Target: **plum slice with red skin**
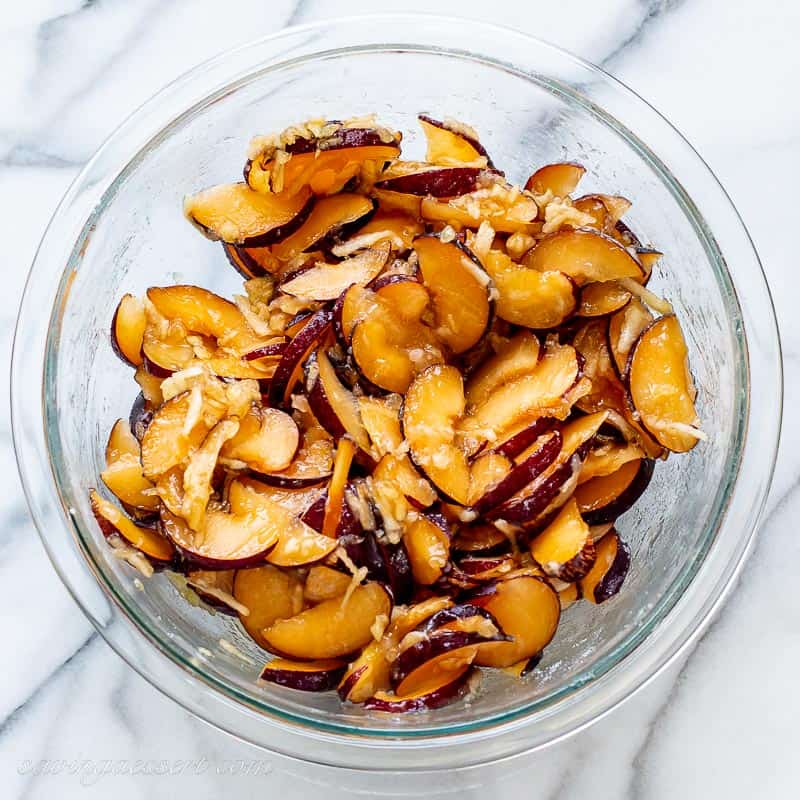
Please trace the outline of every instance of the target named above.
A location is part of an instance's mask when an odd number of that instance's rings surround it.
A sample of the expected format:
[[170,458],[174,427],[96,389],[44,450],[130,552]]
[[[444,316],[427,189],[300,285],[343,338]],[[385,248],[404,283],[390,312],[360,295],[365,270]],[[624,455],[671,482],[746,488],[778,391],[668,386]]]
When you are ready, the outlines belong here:
[[[277,149],[268,149],[252,155],[245,164],[244,179],[254,190],[265,193],[286,190],[290,195],[309,185],[316,194],[330,194],[338,191],[352,178],[356,176],[367,162],[375,162],[379,166],[400,156],[400,134],[379,129],[346,126],[340,123],[327,123],[322,135],[294,137]],[[279,159],[282,166],[275,167]]]
[[629,277],[641,279],[643,275],[642,267],[634,256],[621,244],[612,238],[591,228],[565,228],[543,237],[523,258],[524,266],[541,272],[556,271],[564,273],[579,285],[591,282],[612,280]]
[[262,635],[262,630],[270,626],[279,619],[287,619],[303,611],[303,595],[302,584],[294,574],[271,565],[263,565],[248,569],[238,570],[235,574],[233,584],[233,594],[238,603],[248,610],[247,614],[239,613],[240,622],[246,631],[261,648],[268,649],[267,644]]
[[487,642],[502,641],[505,637],[498,633],[490,637],[477,633],[443,630],[424,637],[402,650],[392,665],[391,674],[392,683],[398,695],[412,694],[434,681],[440,672],[448,674],[471,664],[475,658],[478,646]]
[[376,189],[422,197],[449,198],[467,194],[481,187],[486,180],[493,173],[482,167],[430,167],[424,167],[419,171],[382,179],[375,184]]
[[632,295],[616,281],[589,283],[582,288],[580,296],[580,305],[577,312],[580,316],[593,317],[609,315],[625,307],[630,300]]
[[255,472],[267,474],[287,468],[297,452],[300,440],[298,428],[291,416],[277,409],[259,407],[254,405],[240,421],[237,433],[223,445],[220,453],[221,457],[242,461]]
[[516,430],[512,429],[512,433],[498,443],[493,444],[492,451],[496,452],[509,458],[514,459],[538,439],[558,424],[554,419],[547,417],[541,417],[530,423],[525,422]]
[[[419,214],[427,221],[459,228],[479,228],[483,222],[488,222],[496,232],[533,235],[539,232],[541,224],[535,221],[540,210],[532,197],[498,180],[494,180],[490,190],[483,189],[458,197],[448,199],[439,199],[432,197],[423,197],[419,205]],[[500,188],[499,195],[496,187]]]
[[560,617],[560,606],[557,594],[545,579],[532,575],[520,575],[499,580],[480,588],[468,596],[468,602],[485,608],[490,612],[506,635],[512,637],[511,641],[486,643],[479,646],[475,663],[483,666],[506,667],[539,654],[554,636]]
[[175,550],[168,540],[151,528],[135,524],[130,520],[113,504],[101,497],[93,488],[90,492],[90,500],[93,513],[104,535],[108,537],[114,534],[121,536],[123,540],[153,561],[163,563],[171,563],[175,557]]
[[587,194],[574,200],[573,205],[577,210],[592,217],[594,222],[589,226],[595,228],[616,238],[616,227],[620,219],[631,207],[630,201],[621,196],[602,194]]
[[376,295],[392,304],[403,317],[413,320],[419,320],[429,306],[431,298],[428,291],[416,277],[399,274],[380,276],[371,286]]
[[230,513],[214,510],[206,511],[202,531],[195,531],[180,517],[162,508],[160,524],[161,531],[175,546],[187,561],[206,569],[236,569],[254,565],[263,561],[271,549],[276,545],[283,529],[283,515],[245,511],[241,513]]
[[517,559],[509,553],[505,555],[488,557],[480,556],[470,556],[462,558],[458,561],[458,569],[477,583],[502,577],[517,568]]
[[285,349],[272,377],[269,389],[269,400],[272,405],[277,405],[286,400],[299,376],[304,362],[316,347],[328,336],[331,326],[332,316],[330,311],[321,309],[308,318]]
[[599,412],[582,417],[567,424],[561,430],[562,450],[553,462],[533,481],[504,503],[486,512],[486,517],[528,526],[535,526],[542,522],[568,500],[577,483],[583,458],[588,450],[589,444],[607,418],[607,412]]
[[350,285],[365,285],[371,282],[381,271],[389,258],[390,246],[388,242],[382,242],[372,248],[363,251],[338,264],[319,263],[295,277],[281,284],[281,291],[287,294],[319,301],[336,300]]
[[330,440],[319,440],[308,442],[304,440],[295,458],[287,468],[277,473],[256,472],[257,478],[267,484],[284,489],[300,489],[319,485],[328,481],[331,477],[333,464],[333,446]]
[[525,331],[518,334],[506,343],[497,353],[486,360],[470,377],[465,388],[466,401],[471,408],[485,402],[494,390],[506,383],[522,377],[536,368],[542,355],[539,339],[533,334]]
[[125,294],[121,299],[114,313],[111,325],[111,338],[112,346],[117,356],[126,363],[135,367],[143,363],[142,347],[144,334],[146,326],[146,317],[143,302],[132,294]]
[[[240,347],[244,348],[258,340],[249,327],[242,313],[235,304],[203,288],[190,285],[172,285],[165,287],[150,287],[147,291],[147,297],[158,312],[168,320],[181,323],[188,331],[225,342],[226,347],[233,348]],[[149,354],[145,348],[145,355]]]
[[287,262],[304,252],[314,249],[325,249],[326,244],[332,245],[366,222],[376,209],[373,201],[359,194],[343,193],[323,198],[317,201],[307,218],[294,232],[272,247],[272,255],[280,261]]
[[220,240],[231,244],[257,247],[269,245],[284,239],[300,227],[312,211],[314,200],[310,192],[306,190],[291,196],[285,193],[266,195],[252,190],[244,183],[218,185],[186,197],[184,201],[184,213],[188,220],[209,239]]
[[420,374],[410,386],[405,398],[402,415],[403,430],[412,461],[445,496],[462,505],[467,505],[471,481],[470,468],[465,455],[456,444],[455,424],[464,415],[465,401],[461,374],[455,367],[435,365]]
[[[351,348],[353,359],[359,372],[368,383],[390,392],[405,393],[414,377],[432,364],[442,363],[445,357],[438,337],[426,326],[405,316],[389,302],[372,292],[372,297],[362,308],[351,334]],[[347,303],[346,299],[342,309],[342,319],[344,328]]]
[[494,169],[494,165],[488,153],[473,132],[463,125],[449,120],[438,120],[424,114],[419,114],[418,117],[427,141],[427,149],[426,160],[431,163],[449,165],[474,161],[481,158],[485,158],[487,167]]
[[561,451],[562,445],[562,439],[559,431],[552,431],[544,436],[528,448],[518,457],[518,461],[504,478],[471,503],[471,510],[480,515],[498,506],[513,495],[532,482],[548,468],[557,458]]
[[260,560],[279,566],[286,567],[304,566],[318,562],[330,555],[337,547],[337,539],[320,534],[301,519],[294,510],[255,486],[253,482],[239,480],[231,483],[228,492],[228,498],[232,513],[269,519],[277,530],[276,540],[272,547],[260,556]]
[[105,454],[107,467],[100,476],[104,483],[124,506],[137,512],[153,513],[158,510],[160,502],[159,497],[153,492],[154,484],[143,475],[141,460],[141,450],[139,442],[133,434],[127,421],[119,419],[113,426],[109,436]]
[[406,713],[439,708],[464,696],[470,691],[474,681],[479,674],[467,665],[455,671],[438,673],[430,684],[420,688],[416,693],[405,696],[379,691],[364,702],[364,709],[394,713]]
[[335,688],[339,682],[346,668],[346,662],[336,659],[330,659],[300,662],[279,658],[275,658],[264,666],[260,676],[262,680],[289,688],[302,691],[319,692]]
[[574,314],[579,305],[579,293],[574,279],[564,272],[548,268],[546,264],[543,270],[528,268],[515,263],[509,256],[498,250],[490,250],[485,259],[486,268],[497,290],[497,313],[500,318],[513,324],[536,330],[544,330],[560,326]]
[[415,520],[406,526],[404,537],[404,543],[407,550],[413,576],[416,583],[422,585],[432,585],[441,577],[449,560],[452,531],[444,518],[438,514],[419,515]]
[[677,318],[673,315],[665,315],[652,322],[640,335],[629,356],[628,383],[631,401],[643,425],[661,445],[674,452],[685,452],[692,449],[704,436],[697,428],[698,418],[694,403],[695,389],[688,366],[687,347]]
[[573,581],[585,576],[595,561],[595,547],[589,526],[581,516],[574,498],[566,502],[553,521],[531,541],[530,554],[548,575],[562,580]]
[[609,319],[607,332],[608,348],[618,375],[624,381],[627,377],[628,358],[633,347],[641,334],[653,320],[652,314],[638,298],[632,298],[626,306],[611,315]]
[[597,443],[589,450],[583,463],[578,483],[582,484],[596,477],[607,476],[615,472],[626,463],[639,460],[644,457],[643,451],[636,443],[620,442],[616,440],[608,440],[601,429],[600,433],[604,438],[598,437]]
[[306,367],[306,391],[309,404],[320,425],[336,439],[348,435],[366,455],[371,457],[372,449],[370,440],[361,418],[358,403],[353,393],[342,384],[324,350],[319,349],[311,356]]
[[248,352],[243,355],[243,359],[246,361],[256,360],[264,358],[278,358],[282,357],[290,343],[285,339],[280,339],[258,347],[253,350]]
[[525,185],[525,189],[539,195],[545,194],[548,190],[556,197],[564,198],[570,195],[575,189],[586,171],[585,167],[576,162],[559,162],[546,165],[536,170],[528,179]]
[[229,263],[246,280],[263,277],[267,275],[277,273],[280,269],[280,262],[273,256],[269,247],[246,247],[222,242],[223,250]]
[[153,417],[154,411],[152,404],[146,399],[144,393],[140,392],[136,397],[132,405],[128,421],[129,427],[133,434],[140,443]]
[[649,485],[654,469],[654,460],[645,458],[639,460],[629,461],[612,474],[593,478],[577,487],[574,496],[582,515],[589,525],[600,525],[612,522],[631,508],[637,501]]
[[564,419],[568,414],[574,402],[590,390],[588,381],[583,380],[583,359],[572,346],[549,343],[544,354],[533,371],[498,387],[483,401],[473,408],[459,425],[459,430],[465,434],[492,439],[504,431],[526,420],[531,422],[538,417],[553,417]]
[[497,621],[487,609],[466,602],[454,605],[438,610],[416,628],[426,634],[435,634],[442,631],[453,631],[465,633],[472,632],[477,632],[486,637],[493,637],[497,635],[504,635]]
[[337,257],[346,257],[357,251],[366,247],[373,247],[379,243],[386,241],[390,243],[393,252],[400,254],[408,252],[415,237],[424,233],[424,226],[415,218],[405,213],[389,211],[380,207],[369,220],[358,228],[353,235],[334,245],[330,249],[332,254]]
[[222,613],[230,615],[235,615],[239,614],[238,603],[233,596],[233,584],[236,570],[191,570],[186,574],[187,585],[191,587],[202,601]]
[[504,555],[512,548],[508,537],[493,525],[483,522],[478,522],[468,527],[462,527],[453,539],[451,546],[453,551],[461,556],[465,555],[485,557]]
[[456,241],[446,242],[435,236],[424,236],[415,240],[413,247],[418,257],[420,276],[430,295],[436,333],[454,354],[460,354],[475,346],[487,332],[492,320],[491,279],[473,253],[464,245]]
[[391,609],[391,597],[381,584],[373,582],[357,586],[352,592],[341,597],[325,601],[288,619],[278,621],[263,631],[263,636],[270,649],[277,654],[293,659],[310,660],[336,658],[348,655],[369,643],[372,638],[371,630],[377,617],[385,615],[388,620]]
[[[309,506],[303,513],[301,519],[316,531],[322,534],[322,527],[325,521],[325,510],[328,500],[327,490]],[[342,505],[338,524],[335,531],[335,536],[340,538],[349,535],[357,535],[361,533],[361,526],[352,511],[349,504],[345,501]]]
[[621,588],[629,570],[630,564],[630,555],[629,550],[616,531],[612,529],[596,545],[596,556],[594,564],[590,571],[579,581],[583,597],[593,604],[600,604],[617,594]]
[[491,519],[499,519],[516,524],[525,525],[532,525],[540,521],[551,510],[572,480],[577,480],[580,467],[571,461],[556,463],[516,497],[486,512],[486,516]]

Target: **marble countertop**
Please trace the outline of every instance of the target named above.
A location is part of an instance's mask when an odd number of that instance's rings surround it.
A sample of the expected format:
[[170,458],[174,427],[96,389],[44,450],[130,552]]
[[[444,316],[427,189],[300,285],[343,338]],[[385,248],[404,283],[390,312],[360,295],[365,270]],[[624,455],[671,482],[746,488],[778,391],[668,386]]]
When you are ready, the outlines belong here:
[[[99,638],[60,584],[36,536],[16,477],[5,386],[0,417],[0,462],[11,489],[0,497],[0,627],[5,641],[0,686],[0,794],[6,798],[167,798],[348,796],[357,788],[378,793],[509,797],[657,800],[664,798],[795,798],[800,790],[800,761],[795,753],[800,702],[796,676],[800,653],[800,594],[791,589],[800,549],[793,513],[800,510],[798,457],[790,445],[800,434],[798,423],[787,414],[775,481],[754,554],[727,606],[691,652],[615,712],[562,744],[504,767],[414,781],[357,783],[340,774],[291,764],[236,741],[190,716],[138,677]],[[800,179],[800,105],[795,101],[800,58],[800,4],[790,0],[755,3],[743,0],[561,0],[555,3],[438,0],[436,12],[490,19],[545,38],[601,65],[649,100],[687,136],[725,185],[749,227],[775,295],[786,361],[786,409],[800,401],[800,317],[792,284],[797,183]],[[397,9],[385,0],[126,0],[29,0],[4,4],[0,27],[0,202],[5,289],[0,303],[1,379],[5,383],[17,304],[35,247],[61,194],[104,137],[140,102],[194,64],[231,47],[284,26],[349,13]],[[168,758],[172,775],[129,774],[136,760],[150,763]],[[430,0],[406,0],[402,10],[432,10]]]

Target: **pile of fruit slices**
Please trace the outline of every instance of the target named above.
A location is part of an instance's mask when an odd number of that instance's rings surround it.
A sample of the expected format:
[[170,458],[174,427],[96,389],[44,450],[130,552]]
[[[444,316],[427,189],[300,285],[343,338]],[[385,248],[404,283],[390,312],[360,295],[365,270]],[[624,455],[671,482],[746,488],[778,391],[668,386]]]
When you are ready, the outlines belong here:
[[631,204],[622,197],[594,194],[570,198],[585,170],[572,162],[542,166],[521,189],[505,180],[470,127],[420,116],[428,147],[425,163],[400,160],[401,135],[369,120],[311,122],[253,141],[242,182],[209,188],[186,199],[185,214],[209,239],[221,241],[228,260],[245,277],[244,292],[231,302],[197,286],[150,287],[143,298],[124,295],[112,320],[112,343],[142,389],[127,421],[119,420],[110,433],[102,481],[122,507],[91,490],[92,508],[115,553],[149,576],[155,568],[180,571],[204,602],[238,616],[245,631],[272,657],[260,678],[303,691],[337,689],[343,700],[397,712],[437,707],[475,689],[480,667],[506,669],[520,677],[534,668],[557,629],[562,610],[582,598],[600,604],[620,591],[630,556],[614,525],[648,487],[656,459],[691,449],[701,438],[684,337],[669,304],[645,288],[659,253],[645,246],[620,219]]

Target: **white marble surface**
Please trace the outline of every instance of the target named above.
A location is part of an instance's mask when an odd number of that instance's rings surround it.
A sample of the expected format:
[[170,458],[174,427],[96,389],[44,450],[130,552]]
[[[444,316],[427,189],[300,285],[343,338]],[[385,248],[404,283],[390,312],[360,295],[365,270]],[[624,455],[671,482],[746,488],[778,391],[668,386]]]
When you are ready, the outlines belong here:
[[[411,789],[433,795],[457,790],[462,796],[531,797],[656,800],[663,798],[796,798],[800,793],[800,760],[795,753],[800,702],[796,676],[800,652],[800,594],[791,589],[800,549],[794,514],[800,511],[797,457],[791,446],[800,431],[789,413],[775,482],[755,553],[731,601],[691,654],[594,727],[562,744],[507,768],[412,783],[371,783],[371,790],[396,794]],[[321,796],[346,796],[344,776],[289,765],[238,742],[192,718],[133,673],[99,640],[60,584],[36,538],[15,475],[6,405],[0,416],[0,464],[11,490],[0,498],[0,622],[4,644],[0,705],[0,795],[5,798],[115,798]],[[787,409],[799,402],[800,318],[794,306],[796,186],[800,180],[800,109],[795,88],[800,65],[800,5],[793,0],[561,0],[557,3],[406,0],[401,7],[492,19],[544,37],[602,65],[647,98],[681,129],[720,177],[749,226],[774,291],[785,347]],[[39,237],[62,192],[103,138],[142,100],[200,60],[285,25],[349,13],[398,9],[384,0],[37,0],[5,1],[0,19],[0,222],[4,241],[0,331],[5,382],[17,301]],[[108,760],[118,769],[139,759],[168,759],[177,775],[96,775]],[[253,775],[225,775],[241,758]],[[180,767],[181,759],[201,760],[198,765]]]

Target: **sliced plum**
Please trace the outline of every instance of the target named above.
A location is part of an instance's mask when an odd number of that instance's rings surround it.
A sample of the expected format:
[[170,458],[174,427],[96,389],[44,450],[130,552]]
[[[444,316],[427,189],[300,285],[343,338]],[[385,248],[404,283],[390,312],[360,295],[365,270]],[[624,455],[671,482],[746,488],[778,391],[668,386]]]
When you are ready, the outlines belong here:
[[392,305],[373,294],[373,301],[352,329],[352,354],[358,370],[368,382],[390,392],[405,393],[415,376],[430,366],[444,361],[444,354],[437,338],[430,329],[405,317]]
[[303,322],[302,327],[297,331],[289,344],[284,351],[270,382],[268,397],[273,406],[288,401],[297,382],[302,376],[304,362],[311,354],[328,336],[331,328],[332,318],[331,312],[324,309],[320,309]]
[[451,532],[446,522],[438,515],[421,515],[406,527],[404,541],[408,554],[414,579],[419,585],[432,585],[440,578],[449,560]]
[[405,398],[402,417],[404,435],[409,447],[412,460],[442,493],[459,504],[466,505],[469,499],[470,485],[470,469],[465,453],[457,446],[455,424],[463,417],[465,405],[462,377],[458,370],[451,366],[432,366],[420,374],[410,386]]
[[306,369],[306,391],[310,407],[321,425],[336,439],[349,435],[364,453],[371,454],[371,443],[361,418],[358,403],[352,392],[343,385],[324,350],[319,349],[310,359]]
[[578,307],[578,294],[576,284],[570,276],[557,270],[541,271],[517,265],[505,254],[500,251],[490,251],[486,259],[486,267],[498,291],[497,314],[501,319],[514,324],[533,329],[542,330],[557,327],[571,317]]
[[471,690],[473,680],[478,674],[467,665],[451,672],[437,672],[430,683],[419,687],[415,693],[404,695],[379,691],[364,702],[365,709],[393,713],[405,713],[439,708],[464,696]]
[[223,445],[220,456],[242,462],[249,468],[259,473],[267,474],[285,469],[292,463],[299,446],[300,436],[296,423],[289,415],[277,409],[254,406],[240,421],[237,433]]
[[346,663],[338,659],[329,659],[299,662],[281,658],[275,658],[266,664],[262,670],[260,678],[267,682],[302,691],[320,692],[335,688],[339,682],[346,668]]
[[483,167],[436,167],[432,165],[423,165],[419,171],[382,178],[375,185],[376,189],[422,197],[449,198],[468,194],[480,188],[486,181],[487,170]]
[[699,421],[694,402],[696,392],[688,366],[688,352],[679,323],[674,315],[667,315],[654,321],[642,333],[631,351],[628,381],[631,399],[642,423],[660,444],[674,452],[685,452],[692,449],[704,435],[697,427]]
[[262,555],[261,559],[277,566],[288,567],[303,566],[317,563],[331,554],[337,548],[337,539],[319,533],[299,518],[293,510],[278,501],[265,492],[255,488],[251,482],[235,481],[230,484],[228,498],[233,513],[269,520],[277,530],[276,542]]
[[530,176],[525,185],[526,189],[538,195],[543,195],[550,191],[554,197],[565,198],[572,193],[587,170],[581,164],[574,162],[559,162],[542,166]]
[[264,565],[248,569],[241,569],[236,572],[233,584],[233,595],[240,604],[248,610],[247,614],[239,613],[240,622],[247,632],[261,648],[268,649],[261,632],[280,619],[288,619],[303,611],[303,591],[302,584],[294,574],[270,565]]
[[532,421],[538,417],[549,416],[562,419],[567,416],[574,402],[589,391],[589,386],[582,383],[582,359],[573,346],[550,343],[533,371],[498,387],[481,403],[473,408],[460,426],[462,430],[492,439],[505,430],[525,420]]
[[123,512],[114,505],[100,496],[95,490],[90,490],[90,499],[92,510],[104,536],[108,537],[115,533],[131,546],[142,553],[150,560],[162,563],[169,563],[173,561],[175,556],[175,551],[169,540],[152,528],[136,524],[126,517]]
[[431,297],[424,285],[415,277],[399,274],[383,276],[373,283],[372,288],[376,295],[389,303],[405,318],[416,321],[420,319],[430,305]]
[[350,237],[331,247],[331,252],[335,257],[343,258],[351,255],[356,251],[366,248],[371,248],[383,242],[388,242],[393,252],[400,254],[407,252],[411,247],[413,240],[424,232],[424,226],[414,217],[408,214],[397,211],[389,211],[379,208],[371,218],[364,224]]
[[253,189],[266,194],[284,191],[292,195],[308,185],[317,194],[331,194],[340,190],[368,164],[374,163],[380,166],[397,158],[400,153],[400,134],[383,128],[360,127],[336,122],[324,122],[316,126],[316,130],[306,130],[298,135],[290,128],[276,145],[273,139],[267,139],[263,146],[259,140],[255,141],[244,170],[245,179]]
[[641,264],[625,247],[611,237],[589,228],[565,229],[544,236],[524,257],[524,265],[539,272],[558,271],[566,274],[580,286],[588,282],[606,281],[629,277],[642,279],[643,274]]
[[325,565],[315,565],[310,568],[304,584],[304,598],[311,603],[317,603],[343,596],[352,582],[352,575]]
[[482,159],[485,165],[491,169],[495,166],[479,139],[476,132],[468,126],[454,120],[438,120],[421,113],[418,118],[427,142],[426,161],[432,164],[448,166],[478,162]]
[[643,331],[652,323],[653,317],[650,312],[638,298],[633,298],[625,307],[612,314],[609,319],[607,333],[609,350],[613,359],[613,363],[619,376],[624,380],[627,376],[628,358],[633,347]]
[[124,294],[115,311],[111,325],[111,340],[115,353],[125,362],[132,366],[137,367],[143,363],[142,348],[145,329],[147,320],[143,303],[140,299],[130,294]]
[[599,525],[612,522],[631,508],[648,486],[654,470],[654,463],[652,459],[638,459],[627,462],[610,474],[593,478],[577,486],[574,496],[582,515],[589,525]]
[[470,377],[465,388],[466,399],[469,407],[474,408],[487,400],[494,390],[505,384],[524,376],[536,369],[541,355],[541,348],[538,338],[530,332],[521,332],[511,339],[494,355],[486,360]]
[[139,442],[133,434],[127,421],[119,419],[112,428],[106,448],[106,468],[101,474],[101,478],[110,491],[127,507],[137,512],[153,513],[158,510],[160,500],[154,492],[154,483],[144,476],[141,461],[141,450]]
[[338,264],[319,263],[295,277],[281,284],[281,291],[287,294],[319,301],[335,300],[351,285],[367,285],[380,273],[387,261],[390,251],[389,242],[382,242],[372,248],[362,251]]
[[252,190],[244,183],[218,185],[186,197],[184,201],[184,213],[188,220],[210,239],[250,247],[264,246],[279,242],[301,226],[312,210],[313,198],[309,190],[290,195],[286,193],[272,194],[263,194]]
[[485,643],[478,646],[475,661],[477,665],[493,667],[506,667],[540,653],[554,636],[560,617],[560,606],[558,595],[544,578],[522,575],[517,577],[502,579],[478,590],[476,594],[469,598],[469,602],[484,608],[490,612],[506,636],[511,637],[511,641]]
[[633,295],[616,281],[605,281],[586,284],[583,288],[580,295],[580,305],[577,313],[581,316],[590,317],[605,316],[616,312],[625,307]]
[[374,203],[363,195],[344,193],[323,198],[317,201],[307,218],[294,232],[272,247],[272,253],[279,261],[287,262],[304,252],[315,248],[320,249],[319,244],[325,240],[334,245],[338,237],[344,238],[361,223],[365,222],[374,211]]
[[616,531],[612,529],[596,545],[596,557],[593,567],[580,581],[580,585],[583,597],[593,604],[600,604],[617,594],[621,588],[629,570],[630,564],[630,555],[629,550]]
[[589,527],[579,512],[576,501],[572,499],[565,504],[551,524],[547,527],[532,540],[530,548],[531,555],[547,574],[553,577],[572,582],[586,575],[595,560],[595,546]]
[[463,353],[476,345],[488,330],[492,318],[491,280],[476,257],[464,246],[454,241],[445,243],[437,236],[423,236],[414,241],[414,250],[418,257],[421,278],[430,295],[436,334],[455,354]]
[[325,601],[288,619],[277,621],[263,631],[263,637],[271,651],[289,658],[304,660],[329,659],[348,655],[369,643],[372,638],[371,630],[376,619],[383,614],[388,619],[391,609],[391,600],[386,590],[380,583],[362,584],[342,597]]

